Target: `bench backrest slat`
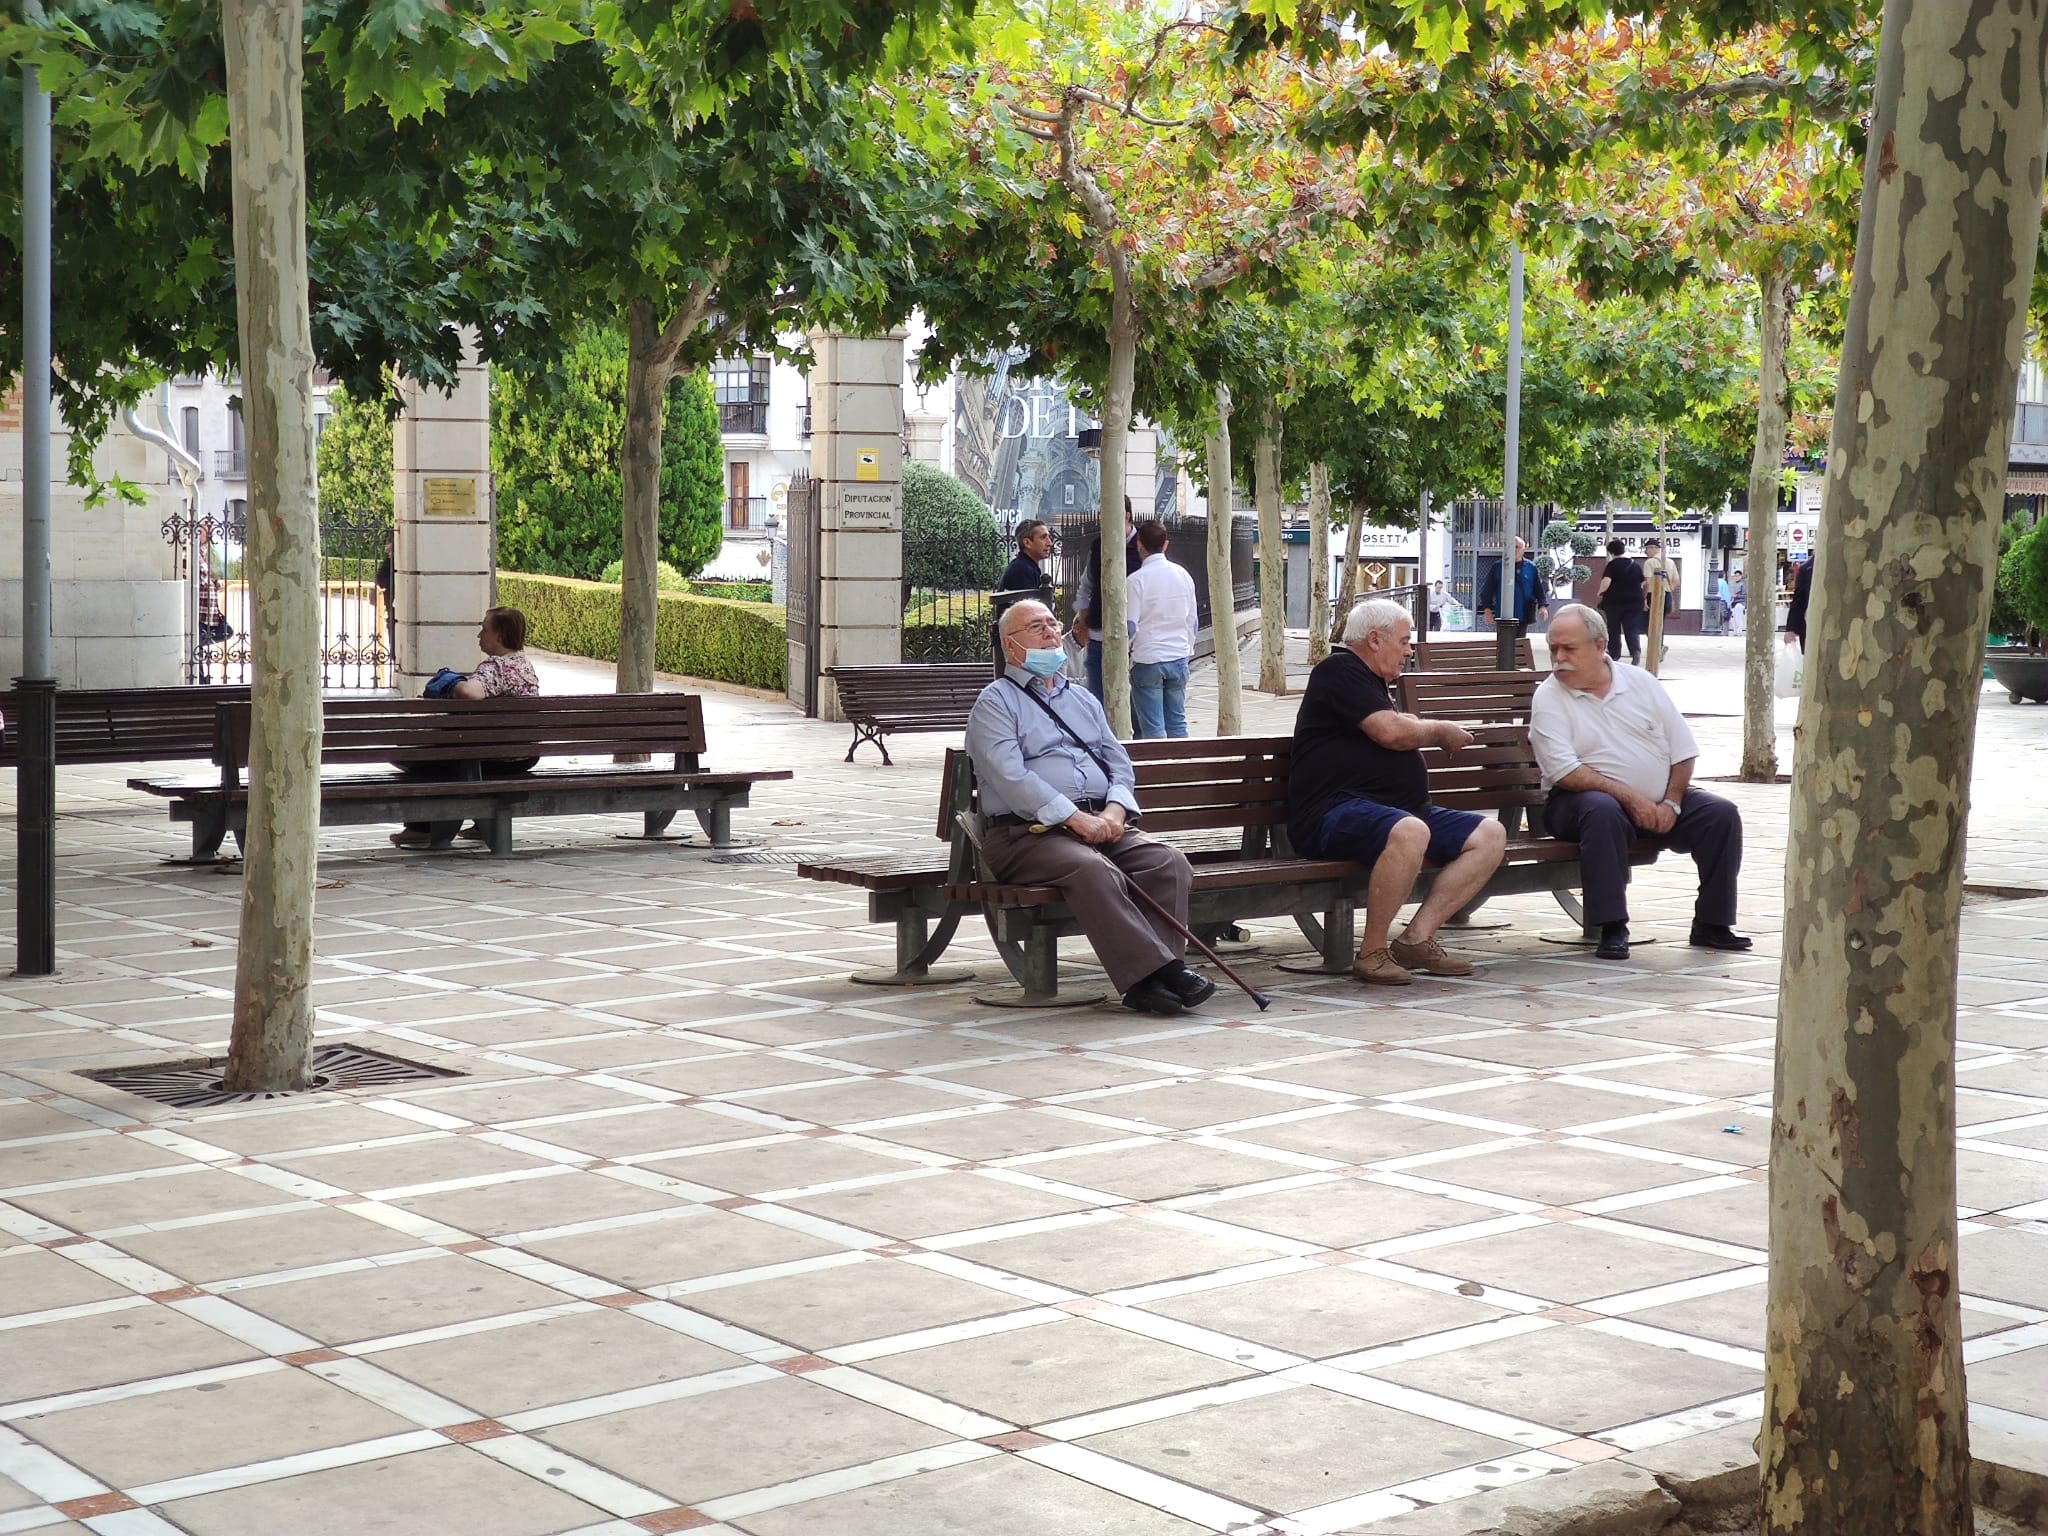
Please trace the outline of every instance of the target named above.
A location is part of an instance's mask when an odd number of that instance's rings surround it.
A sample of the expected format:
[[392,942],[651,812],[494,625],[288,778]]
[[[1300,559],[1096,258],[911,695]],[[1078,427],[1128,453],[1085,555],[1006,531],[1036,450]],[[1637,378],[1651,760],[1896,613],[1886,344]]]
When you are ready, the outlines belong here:
[[[160,688],[92,690],[59,688],[55,696],[55,757],[58,764],[205,758],[213,753],[217,736],[217,710],[224,703],[247,701],[248,685],[178,685]],[[18,703],[12,691],[0,694],[0,716],[5,718],[4,732],[0,732],[0,763],[12,764],[18,760]]]
[[[1418,636],[1415,647],[1416,667],[1423,672],[1466,671],[1493,671],[1497,665],[1497,645],[1495,636],[1488,634],[1478,639],[1465,641],[1428,640]],[[1515,663],[1519,670],[1533,670],[1533,646],[1529,636],[1525,633],[1516,640]]]

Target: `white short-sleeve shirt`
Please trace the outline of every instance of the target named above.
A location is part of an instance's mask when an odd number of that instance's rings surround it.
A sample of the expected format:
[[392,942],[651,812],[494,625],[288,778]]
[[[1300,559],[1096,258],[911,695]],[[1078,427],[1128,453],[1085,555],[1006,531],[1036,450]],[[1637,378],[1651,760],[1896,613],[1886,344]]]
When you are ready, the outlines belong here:
[[1605,696],[1569,688],[1553,674],[1537,688],[1532,705],[1530,737],[1546,789],[1584,765],[1654,801],[1664,798],[1672,766],[1699,755],[1693,732],[1660,682],[1640,667],[1613,666],[1612,683]]

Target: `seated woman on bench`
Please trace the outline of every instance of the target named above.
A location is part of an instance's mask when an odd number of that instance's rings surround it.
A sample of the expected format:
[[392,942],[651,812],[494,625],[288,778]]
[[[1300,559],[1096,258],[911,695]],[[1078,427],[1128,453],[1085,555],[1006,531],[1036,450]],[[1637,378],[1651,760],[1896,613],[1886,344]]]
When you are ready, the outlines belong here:
[[[497,697],[538,697],[540,690],[536,671],[523,652],[527,622],[521,609],[495,606],[484,614],[477,636],[483,657],[474,672],[450,690],[453,698],[475,700]],[[390,834],[393,845],[403,848],[431,847],[431,823],[407,822],[402,831]],[[401,770],[411,776],[445,778],[460,773],[461,764],[400,764]],[[537,765],[538,757],[516,760],[483,762],[482,769],[486,776],[524,772]],[[474,821],[456,834],[461,840],[487,842],[487,833]]]

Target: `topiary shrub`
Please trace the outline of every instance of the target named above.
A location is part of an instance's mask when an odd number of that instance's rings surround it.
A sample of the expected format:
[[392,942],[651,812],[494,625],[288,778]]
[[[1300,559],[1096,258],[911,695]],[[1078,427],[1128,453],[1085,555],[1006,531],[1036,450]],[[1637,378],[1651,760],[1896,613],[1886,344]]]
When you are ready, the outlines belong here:
[[945,591],[994,590],[1008,561],[1004,538],[989,508],[963,481],[920,461],[910,460],[903,466],[903,573],[907,606],[909,590],[925,589]]
[[316,460],[319,507],[323,518],[338,518],[389,530],[394,522],[394,428],[381,400],[358,401],[338,387],[329,394],[331,412],[317,443]]
[[2048,629],[2048,519],[2044,519],[2017,535],[2000,561],[1994,594],[2005,597],[2018,623],[2010,634],[2024,629],[2027,648],[2038,649],[2042,632]]
[[[501,367],[492,373],[491,436],[493,468],[498,478],[497,551],[500,569],[594,578],[621,555],[622,487],[619,469],[625,422],[626,342],[613,330],[584,331],[552,365],[528,378]],[[659,521],[660,556],[691,577],[714,559],[722,546],[725,464],[709,377],[699,373],[677,381],[670,387],[664,419]]]
[[[786,614],[782,606],[660,592],[657,601],[655,665],[658,671],[776,691],[786,688]],[[522,609],[528,620],[528,644],[540,650],[617,661],[623,596],[617,586],[543,575],[499,573],[498,602]]]
[[[690,592],[693,588],[693,583],[667,561],[659,561],[657,567],[657,591]],[[621,559],[614,559],[603,570],[597,579],[604,584],[618,585],[622,582],[623,563]]]
[[2029,626],[2017,603],[2015,590],[2018,578],[2017,564],[2009,565],[2008,558],[2014,546],[2026,534],[2028,527],[2023,514],[2014,514],[2001,524],[1998,537],[1998,572],[1994,584],[1988,628],[1990,639],[2015,644],[2023,643]]

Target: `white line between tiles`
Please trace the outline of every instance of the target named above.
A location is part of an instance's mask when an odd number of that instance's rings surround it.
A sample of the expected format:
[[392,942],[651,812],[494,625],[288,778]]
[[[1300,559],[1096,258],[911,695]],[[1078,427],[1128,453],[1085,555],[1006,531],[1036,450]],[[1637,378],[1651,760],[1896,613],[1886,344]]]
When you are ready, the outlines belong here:
[[611,1514],[630,1519],[672,1506],[675,1501],[524,1434],[474,1441],[469,1447],[525,1474],[545,1486],[558,1489]]
[[838,1364],[859,1364],[867,1361],[1071,1319],[1074,1315],[1058,1308],[1048,1307],[994,1314],[987,1317],[923,1329],[818,1351],[819,1356]]
[[1749,1186],[1747,1181],[1726,1174],[1712,1174],[1697,1179],[1572,1203],[1576,1208],[1590,1215],[1605,1215]]
[[830,1369],[807,1373],[805,1379],[845,1395],[968,1440],[978,1439],[1015,1430],[1018,1425],[955,1405],[933,1395],[847,1366],[836,1366]]
[[347,1466],[449,1444],[447,1438],[428,1430],[414,1430],[306,1453],[259,1462],[223,1470],[168,1479],[126,1490],[127,1496],[140,1504],[152,1505]]
[[1077,1293],[1070,1289],[1011,1273],[947,1253],[916,1253],[904,1257],[901,1262],[966,1281],[1029,1302],[1047,1304],[1074,1299]]
[[560,1177],[576,1171],[573,1167],[558,1164],[540,1167],[506,1170],[457,1178],[381,1188],[364,1192],[371,1201],[384,1202]]
[[688,1399],[734,1388],[779,1379],[783,1374],[764,1364],[749,1364],[642,1386],[500,1416],[498,1421],[519,1432],[537,1431],[621,1411]]
[[[1964,1360],[1967,1365],[2017,1352],[2048,1346],[2048,1323],[2034,1323],[2017,1328],[1969,1340],[1964,1343]],[[2048,1372],[2048,1354],[2038,1359],[2044,1370]]]
[[96,1388],[64,1393],[0,1405],[0,1422],[40,1416],[76,1408],[90,1407],[287,1369],[284,1363],[271,1359],[260,1359]]
[[1580,1325],[1590,1332],[1605,1334],[1761,1372],[1766,1364],[1763,1351],[1746,1349],[1678,1331],[1618,1318],[1608,1318]]
[[299,1212],[316,1208],[319,1202],[311,1200],[295,1200],[228,1211],[204,1212],[191,1216],[94,1229],[94,1237],[108,1241],[148,1233],[163,1233]]
[[37,1244],[56,1241],[74,1235],[71,1231],[0,1200],[0,1231],[29,1243]]
[[966,1442],[935,1446],[845,1468],[820,1473],[778,1485],[699,1502],[695,1507],[715,1519],[734,1519],[899,1480],[919,1474],[978,1461],[1001,1453],[992,1447]]
[[128,1183],[193,1175],[206,1170],[205,1166],[195,1163],[128,1170],[122,1172],[40,1182],[0,1189],[0,1199],[13,1199],[21,1196],[67,1192]]
[[1084,1209],[975,1228],[918,1239],[920,1246],[935,1251],[949,1251],[1017,1237],[1038,1236],[1082,1226],[1097,1225],[1124,1219],[1119,1213],[1101,1209]]
[[1264,1279],[1308,1272],[1323,1267],[1315,1261],[1296,1255],[1254,1261],[1197,1275],[1187,1276],[1097,1293],[1097,1299],[1110,1305],[1136,1306]]
[[1291,1390],[1296,1384],[1289,1378],[1277,1375],[1253,1375],[1149,1399],[1090,1411],[1035,1426],[1036,1432],[1057,1441],[1070,1442],[1145,1424],[1176,1418],[1195,1410],[1251,1400]]
[[1763,1284],[1769,1273],[1766,1266],[1753,1266],[1722,1271],[1630,1292],[1576,1303],[1582,1309],[1602,1314],[1619,1316],[1673,1303],[1692,1300]]
[[1641,1451],[1701,1433],[1761,1418],[1765,1394],[1757,1391],[1599,1432],[1589,1438],[1615,1445],[1626,1451]]
[[[1470,1294],[1460,1290],[1461,1286],[1473,1283],[1456,1276],[1414,1268],[1383,1259],[1365,1258],[1352,1267],[1359,1272],[1442,1294]],[[1514,1312],[1531,1313],[1545,1311],[1557,1304],[1552,1300],[1511,1291],[1487,1284],[1483,1289],[1483,1299],[1488,1305]]]
[[82,1524],[96,1536],[184,1536],[179,1528],[148,1509],[136,1509],[87,1518]]
[[216,1295],[227,1295],[301,1281],[369,1271],[448,1257],[446,1250],[437,1246],[334,1261],[297,1269],[276,1271],[205,1283],[200,1288]]
[[1319,1362],[1327,1368],[1365,1372],[1464,1348],[1559,1327],[1557,1320],[1527,1315],[1512,1315],[1418,1337],[1375,1346]]
[[1106,1308],[1086,1313],[1087,1319],[1265,1373],[1281,1370],[1303,1363],[1302,1357],[1160,1314],[1129,1308]]
[[153,1305],[146,1296],[128,1295],[0,1318],[0,1332],[12,1331]]
[[[1367,1497],[1389,1497],[1435,1507],[1478,1494],[1526,1482],[1579,1465],[1561,1456],[1539,1451],[1526,1451],[1521,1454],[1451,1470],[1387,1488]],[[1363,1516],[1352,1514],[1347,1521],[1342,1506],[1334,1504],[1319,1510],[1303,1512],[1291,1518],[1307,1536],[1345,1530],[1349,1524],[1356,1524]]]
[[595,1303],[583,1300],[566,1300],[561,1303],[478,1319],[473,1319],[332,1346],[342,1353],[354,1357],[365,1357],[391,1350],[524,1326],[556,1318],[575,1315],[596,1310]]
[[[1613,1156],[1626,1157],[1635,1161],[1686,1169],[1705,1176],[1731,1174],[1745,1168],[1746,1164],[1720,1159],[1712,1159],[1591,1135],[1574,1135],[1557,1144],[1573,1148],[1596,1151]],[[1676,1186],[1663,1186],[1659,1190],[1671,1188]]]
[[280,1355],[320,1347],[317,1341],[218,1296],[203,1295],[168,1303],[171,1308],[266,1355]]
[[669,1301],[659,1300],[623,1309],[631,1314],[683,1335],[754,1361],[763,1362],[786,1359],[800,1352],[777,1340],[759,1335]]
[[0,1425],[0,1475],[11,1480],[45,1503],[54,1504],[107,1492],[107,1486],[10,1427]]
[[1513,1214],[1372,1242],[1352,1250],[1370,1258],[1388,1258],[1548,1225],[1546,1219],[1530,1214]]
[[1260,1511],[1074,1444],[1057,1443],[1020,1452],[1022,1458],[1076,1478],[1213,1531],[1231,1531],[1264,1519]]
[[[641,1293],[657,1299],[668,1300],[764,1281],[815,1273],[862,1263],[876,1262],[873,1256],[861,1250],[821,1255],[643,1287]],[[612,1294],[620,1288],[609,1284],[600,1294]]]
[[1589,1216],[1578,1225],[1611,1235],[1650,1241],[1666,1246],[1745,1265],[1762,1264],[1768,1262],[1768,1254],[1763,1250],[1752,1246],[1726,1242],[1642,1224],[1624,1222],[1605,1217]]
[[1291,1381],[1314,1385],[1354,1398],[1522,1446],[1527,1449],[1541,1449],[1575,1437],[1570,1432],[1386,1380],[1310,1364],[1286,1374]]
[[[66,1517],[50,1506],[44,1504],[0,1514],[0,1536],[10,1536],[42,1529],[65,1522]],[[633,1536],[643,1536],[637,1530]]]

